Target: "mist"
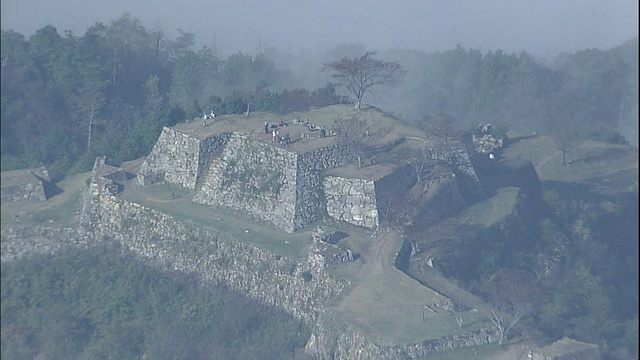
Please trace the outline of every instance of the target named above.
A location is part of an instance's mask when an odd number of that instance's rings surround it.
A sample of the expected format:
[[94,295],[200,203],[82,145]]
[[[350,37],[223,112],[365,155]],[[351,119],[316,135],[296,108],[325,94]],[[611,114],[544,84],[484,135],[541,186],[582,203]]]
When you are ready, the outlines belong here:
[[162,26],[170,34],[178,29],[193,32],[199,44],[214,47],[222,55],[239,51],[251,53],[274,47],[284,52],[330,48],[343,43],[360,43],[370,49],[381,51],[388,49],[406,49],[427,51],[448,50],[459,44],[464,48],[499,49],[514,53],[525,51],[541,59],[550,59],[562,52],[570,52],[590,48],[608,49],[638,35],[638,2],[633,0],[587,1],[574,0],[556,1],[464,0],[460,1],[410,0],[388,1],[378,0],[328,1],[314,2],[287,0],[277,0],[266,2],[241,0],[191,1],[186,3],[164,0],[115,0],[111,1],[83,0],[65,0],[53,2],[38,0],[6,0],[1,2],[1,20],[3,29],[11,29],[27,36],[46,25],[52,24],[62,34],[66,29],[80,35],[90,26],[98,22],[108,23],[126,13],[141,20],[145,27]]

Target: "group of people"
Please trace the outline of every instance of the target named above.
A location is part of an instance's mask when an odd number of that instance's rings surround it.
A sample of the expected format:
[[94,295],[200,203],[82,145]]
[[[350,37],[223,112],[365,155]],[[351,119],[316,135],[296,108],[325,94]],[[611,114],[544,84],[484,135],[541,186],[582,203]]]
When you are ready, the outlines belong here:
[[281,146],[288,146],[290,143],[290,137],[289,133],[287,133],[282,136],[280,136],[280,132],[275,129],[272,132],[272,142],[276,142],[277,141],[279,142]]
[[210,114],[203,114],[203,126],[207,126],[207,120],[209,119],[213,119],[215,118],[215,114],[212,110]]
[[[283,146],[288,146],[290,143],[290,136],[288,133],[280,137],[280,133],[277,129],[281,127],[285,127],[290,125],[283,120],[279,120],[279,123],[264,122],[264,134],[272,134],[272,143],[277,141]],[[320,137],[322,138],[326,137],[328,133],[327,129],[323,126],[318,126],[314,124],[307,119],[301,121],[298,117],[292,121],[297,125],[302,125],[306,127],[309,131],[320,131]]]

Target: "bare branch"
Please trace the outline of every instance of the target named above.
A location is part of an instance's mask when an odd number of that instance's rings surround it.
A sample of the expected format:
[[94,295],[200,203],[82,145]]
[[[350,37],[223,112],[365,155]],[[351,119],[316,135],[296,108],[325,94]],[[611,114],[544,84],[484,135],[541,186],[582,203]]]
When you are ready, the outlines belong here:
[[355,108],[359,110],[363,98],[366,93],[371,91],[371,89],[380,85],[396,85],[403,77],[406,73],[397,62],[386,62],[371,58],[376,52],[367,52],[359,58],[351,59],[344,57],[341,59],[331,62],[325,64],[322,70],[331,72],[331,77],[337,81],[337,85],[342,87],[356,98]]

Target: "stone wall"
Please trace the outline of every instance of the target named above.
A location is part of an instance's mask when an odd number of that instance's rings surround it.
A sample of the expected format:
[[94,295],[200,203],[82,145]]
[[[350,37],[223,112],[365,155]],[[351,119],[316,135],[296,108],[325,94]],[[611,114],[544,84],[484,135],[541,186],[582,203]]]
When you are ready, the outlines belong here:
[[482,192],[482,188],[469,155],[467,148],[462,142],[450,140],[449,144],[431,152],[431,158],[435,160],[447,163],[458,177],[457,181],[463,194],[467,197],[474,197],[480,195]]
[[63,226],[53,223],[46,223],[34,226],[2,226],[0,235],[1,239],[1,261],[4,262],[24,257],[29,257],[40,254],[54,254],[61,250],[70,246],[87,246],[92,242],[92,237],[82,226]]
[[427,358],[432,355],[450,350],[466,347],[483,345],[498,342],[499,335],[495,329],[483,329],[462,335],[449,336],[412,344],[383,344],[370,341],[366,336],[338,317],[338,315],[328,310],[322,310],[319,315],[305,348],[306,352],[314,355],[321,359],[363,360],[368,359],[389,359],[393,360]]
[[425,225],[444,218],[464,208],[466,204],[461,188],[461,184],[456,173],[450,169],[440,164],[436,164],[432,173],[422,183],[426,196],[427,206],[417,207],[417,218]]
[[298,180],[296,194],[296,212],[294,220],[294,230],[298,230],[322,217],[326,212],[326,196],[323,189],[322,172],[326,170],[345,165],[353,161],[355,157],[352,149],[346,146],[336,145],[332,145],[326,147],[300,154],[299,153],[297,165]]
[[47,201],[47,195],[45,189],[46,183],[51,182],[47,171],[43,166],[42,168],[18,170],[2,172],[1,186],[0,191],[0,198],[3,203],[8,203],[26,201]]
[[273,223],[277,228],[287,232],[294,232],[294,222],[298,176],[296,171],[297,155],[285,149],[261,142],[255,141],[244,135],[234,133],[228,141],[220,157],[214,159],[202,181],[202,186],[194,198],[194,202],[216,207],[223,206],[238,210],[260,219]]
[[415,172],[411,165],[406,165],[393,172],[375,181],[376,195],[376,203],[378,208],[378,212],[382,220],[384,221],[384,214],[387,214],[391,205],[391,199],[396,199],[405,195],[415,184],[417,180],[416,177]]
[[335,176],[326,176],[323,183],[326,200],[326,206],[328,215],[337,220],[364,227],[373,228],[379,226],[379,217],[376,199],[376,189],[374,181],[362,179],[351,179]]
[[312,333],[305,348],[306,352],[318,359],[414,359],[460,347],[480,345],[495,342],[498,338],[494,330],[482,330],[459,336],[453,336],[411,344],[380,343],[373,341],[325,307],[328,301],[343,291],[347,283],[326,273],[324,269],[326,262],[311,253],[307,262],[297,262],[243,243],[219,237],[217,233],[201,229],[196,224],[178,221],[170,216],[138,204],[127,201],[114,194],[110,188],[114,181],[103,177],[99,166],[103,161],[97,161],[87,190],[79,225],[60,228],[46,225],[35,227],[2,227],[2,261],[38,253],[53,253],[66,246],[89,246],[105,241],[116,241],[125,249],[142,258],[168,268],[195,274],[203,281],[211,283],[222,283],[263,303],[279,307],[312,327]]
[[222,239],[214,232],[199,229],[197,225],[178,221],[170,216],[136,203],[129,202],[113,195],[108,189],[104,180],[95,177],[90,187],[91,201],[85,208],[85,226],[91,230],[97,239],[115,241],[139,256],[164,265],[172,269],[196,274],[204,281],[224,284],[266,304],[280,307],[295,317],[308,322],[313,322],[319,310],[327,300],[344,290],[345,282],[329,276],[322,266],[314,266],[308,262],[301,263],[270,253],[256,247],[229,239]]
[[296,318],[304,321],[314,328],[305,348],[306,352],[319,359],[414,359],[460,347],[481,345],[498,341],[495,330],[482,330],[463,335],[446,337],[414,344],[382,344],[374,342],[326,308],[327,301],[343,291],[347,282],[330,276],[325,270],[325,262],[310,254],[308,262],[297,262],[268,252],[247,244],[219,237],[216,233],[200,229],[194,224],[178,221],[170,216],[136,203],[131,203],[113,195],[107,188],[108,180],[94,178],[90,186],[92,202],[84,209],[87,213],[85,227],[93,233],[96,239],[115,241],[134,254],[172,269],[196,274],[203,282],[222,283],[263,303],[281,308]]
[[205,139],[200,139],[192,135],[183,133],[165,126],[154,147],[141,166],[138,175],[138,184],[144,186],[162,182],[166,182],[176,184],[192,190],[196,188],[197,181],[205,171],[214,156],[224,146],[231,133],[220,133]]
[[542,348],[529,351],[530,359],[537,360],[600,360],[601,357],[598,345],[578,341],[567,337],[564,337]]
[[11,186],[3,186],[1,189],[1,201],[6,203],[26,201],[46,201],[47,199],[43,182],[34,176],[31,180],[23,184]]
[[351,153],[346,147],[330,146],[301,154],[271,144],[253,140],[249,135],[233,133],[227,142],[221,155],[213,160],[202,180],[202,186],[194,198],[194,202],[212,206],[222,206],[241,211],[259,219],[273,223],[278,229],[288,232],[293,232],[322,217],[325,210],[325,196],[322,190],[321,171],[344,164],[350,159]]

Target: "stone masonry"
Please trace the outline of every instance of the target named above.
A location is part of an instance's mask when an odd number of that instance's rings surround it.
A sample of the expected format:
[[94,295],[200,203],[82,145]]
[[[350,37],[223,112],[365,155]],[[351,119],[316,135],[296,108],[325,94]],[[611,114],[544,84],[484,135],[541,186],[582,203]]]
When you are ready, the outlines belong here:
[[350,179],[334,176],[326,176],[323,184],[326,197],[326,205],[328,215],[337,220],[346,222],[363,227],[373,228],[379,225],[379,217],[376,199],[376,191],[374,181],[363,179]]
[[[330,138],[313,140],[310,147],[294,146],[290,147],[267,141],[250,126],[243,123],[250,120],[231,120],[228,127],[218,129],[199,131],[189,127],[164,128],[155,146],[142,165],[138,174],[138,184],[143,186],[163,182],[175,184],[196,192],[193,201],[207,206],[230,208],[271,223],[277,228],[286,232],[294,232],[328,215],[335,219],[363,227],[374,228],[380,224],[381,216],[386,210],[379,208],[389,206],[391,198],[404,195],[415,182],[405,159],[404,163],[390,162],[373,165],[383,167],[382,176],[367,176],[360,173],[368,169],[357,169],[349,177],[326,172],[354,162],[356,154],[351,147],[338,143]],[[432,160],[448,164],[456,174],[460,175],[456,180],[466,192],[476,194],[481,190],[479,182],[464,146],[451,144],[431,153]]]
[[1,187],[1,199],[3,203],[17,202],[22,201],[47,201],[47,195],[45,189],[45,184],[50,182],[48,171],[43,167],[39,167],[41,168],[9,171],[2,172]]
[[289,150],[251,139],[249,135],[234,133],[230,137],[220,156],[213,160],[208,171],[203,178],[201,187],[194,198],[194,202],[212,206],[224,206],[247,213],[257,218],[273,223],[277,228],[287,232],[293,232],[320,218],[324,212],[325,206],[320,177],[320,172],[325,169],[342,165],[351,159],[351,153],[348,148],[333,145],[301,154]]
[[165,127],[154,147],[143,163],[138,174],[138,185],[145,186],[163,182],[176,184],[191,190],[195,189],[197,183],[208,167],[213,156],[220,151],[229,137],[231,133],[219,133],[207,138],[201,139],[192,134],[187,134],[174,129]]

